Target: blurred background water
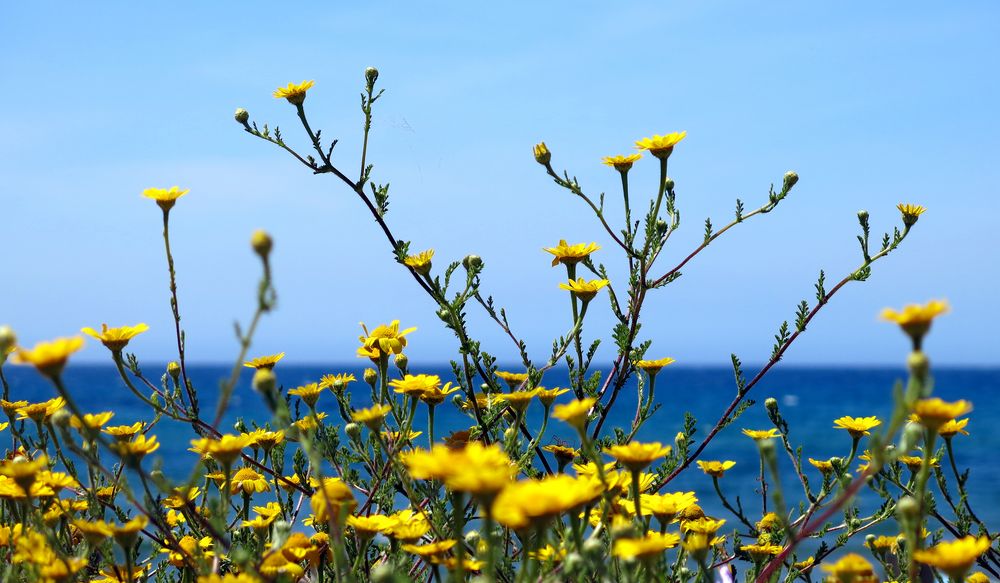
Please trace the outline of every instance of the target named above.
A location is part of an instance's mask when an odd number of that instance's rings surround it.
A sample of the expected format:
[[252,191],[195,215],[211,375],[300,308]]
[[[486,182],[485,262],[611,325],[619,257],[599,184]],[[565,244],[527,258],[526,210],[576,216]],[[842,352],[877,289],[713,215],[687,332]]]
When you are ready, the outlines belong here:
[[[720,433],[707,448],[700,459],[738,461],[720,482],[732,502],[738,496],[751,519],[761,515],[756,444],[740,432],[740,428],[765,429],[770,427],[763,404],[765,398],[774,396],[790,426],[792,445],[803,447],[803,459],[848,455],[852,440],[844,430],[833,429],[833,420],[843,415],[887,417],[891,410],[891,396],[894,383],[905,378],[905,370],[889,368],[784,368],[779,365],[748,395],[755,402],[738,421]],[[935,395],[947,399],[969,398],[975,405],[968,428],[972,435],[955,437],[955,451],[959,470],[972,469],[968,487],[973,508],[986,523],[1000,524],[1000,465],[995,463],[1000,446],[1000,432],[995,429],[1000,416],[1000,368],[942,368],[934,371]],[[663,371],[657,381],[657,402],[664,404],[636,436],[639,440],[672,443],[676,433],[682,429],[685,411],[697,417],[696,444],[711,428],[736,393],[731,369],[671,366]],[[112,424],[123,424],[149,418],[148,411],[125,386],[112,366],[70,365],[63,376],[71,392],[86,412],[115,411]],[[187,477],[197,457],[186,450],[195,434],[186,424],[163,420],[154,431],[163,445],[152,457],[162,459],[164,473],[179,480]],[[368,388],[361,380],[363,366],[353,362],[346,365],[285,366],[279,363],[275,371],[284,389],[319,380],[322,374],[350,372],[360,379],[349,387],[356,408],[371,404]],[[221,430],[228,431],[237,417],[262,424],[270,419],[261,399],[250,388],[251,369],[244,369]],[[54,388],[28,367],[4,367],[13,400],[39,401],[56,396]],[[219,383],[232,370],[222,365],[191,365],[187,371],[199,391],[204,417],[214,412]],[[668,485],[667,490],[694,490],[709,514],[725,516],[708,477],[694,466]],[[447,403],[436,409],[436,436],[472,426],[472,420]],[[629,426],[635,411],[635,383],[625,388],[606,427]],[[783,485],[793,503],[801,491],[787,456],[779,456]],[[576,434],[559,421],[551,420],[543,444],[559,439],[577,445]],[[330,414],[326,422],[341,426],[333,395],[323,394],[317,408]],[[567,371],[557,369],[547,372],[543,384],[549,387],[567,385]],[[539,426],[542,408],[536,401],[529,410],[528,425],[534,430]],[[452,378],[450,367],[431,367],[412,372],[437,373],[445,380]],[[414,429],[425,430],[427,410],[421,405]],[[820,483],[820,474],[806,463],[806,472],[815,489]],[[146,375],[156,382],[163,367],[145,366]],[[872,509],[874,494],[862,497],[862,509]],[[417,445],[426,446],[427,433],[416,439]],[[940,510],[946,517],[953,518],[943,503]],[[556,402],[569,401],[566,394]]]

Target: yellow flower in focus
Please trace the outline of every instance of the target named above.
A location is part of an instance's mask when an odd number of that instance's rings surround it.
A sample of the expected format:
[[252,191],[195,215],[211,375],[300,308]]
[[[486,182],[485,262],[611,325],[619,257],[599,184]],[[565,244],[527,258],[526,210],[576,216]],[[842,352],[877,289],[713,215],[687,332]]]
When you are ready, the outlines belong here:
[[773,532],[782,528],[783,522],[780,516],[773,512],[769,512],[762,517],[761,520],[756,523],[755,526],[758,531]]
[[655,135],[651,137],[643,138],[635,142],[635,147],[640,150],[647,150],[654,156],[661,159],[665,159],[669,157],[675,145],[681,141],[686,137],[686,131],[675,132],[664,135]]
[[967,536],[960,539],[940,543],[928,549],[915,549],[912,554],[914,560],[921,563],[940,569],[949,575],[953,581],[961,581],[973,564],[979,557],[990,549],[991,543],[990,539],[986,537]]
[[698,532],[688,533],[682,543],[682,548],[696,558],[705,556],[708,550],[725,542],[725,537],[717,537],[713,535]]
[[346,520],[346,525],[354,529],[356,534],[363,539],[369,539],[373,537],[377,534],[388,534],[397,523],[397,519],[388,516],[375,514],[368,516],[348,516]]
[[404,265],[408,266],[421,275],[429,275],[432,267],[432,259],[434,255],[434,249],[429,249],[419,253],[405,257],[403,261]]
[[253,469],[248,467],[240,468],[231,478],[230,491],[233,494],[241,492],[245,494],[250,494],[270,491],[270,486],[267,480],[259,473]]
[[106,427],[101,431],[120,441],[133,439],[132,438],[144,429],[144,422],[138,421],[131,425],[125,425]]
[[631,169],[634,163],[643,157],[641,153],[632,153],[634,154],[626,155],[610,156],[602,158],[602,164],[615,168],[618,172],[626,172]]
[[382,425],[385,417],[391,410],[391,406],[387,405],[373,405],[372,407],[365,409],[358,410],[352,413],[352,421],[359,423],[363,423],[373,431],[378,431]]
[[382,434],[388,442],[395,442],[402,439],[404,443],[410,442],[424,433],[421,431],[412,431],[411,429],[405,437],[401,431],[383,431]]
[[740,550],[748,553],[754,561],[760,561],[780,554],[785,548],[779,545],[757,543],[759,544],[747,545],[740,546]]
[[659,373],[661,369],[675,362],[675,359],[668,357],[658,359],[656,360],[639,360],[635,362],[634,366],[646,372],[650,376],[654,376]]
[[186,535],[177,541],[177,548],[163,548],[160,552],[168,555],[168,560],[170,564],[179,569],[189,566],[193,566],[197,565],[196,558],[201,557],[208,558],[215,555],[210,550],[212,545],[212,541],[210,537],[204,537],[199,540],[190,535]]
[[838,419],[834,420],[834,427],[847,430],[853,439],[859,439],[863,436],[870,435],[869,430],[880,425],[882,422],[873,416],[865,417],[855,417],[845,416]]
[[821,568],[831,574],[833,580],[845,583],[877,583],[878,580],[875,574],[872,566],[863,556],[853,553],[849,553],[832,564],[822,564]]
[[110,444],[111,448],[123,458],[127,458],[130,461],[137,462],[147,455],[159,449],[160,444],[155,436],[140,435],[129,441],[118,441]]
[[49,420],[53,414],[65,407],[67,401],[62,397],[55,397],[55,398],[39,403],[25,405],[17,410],[18,420],[30,419],[38,423],[42,423]]
[[706,474],[716,478],[720,478],[724,476],[724,473],[736,465],[735,461],[699,461],[696,462],[700,469]]
[[308,383],[308,384],[289,390],[287,394],[298,396],[308,407],[313,408],[316,404],[320,395],[324,389],[317,383]]
[[742,429],[742,433],[747,436],[756,441],[759,440],[771,439],[779,436],[777,429],[772,428],[765,430],[760,430]]
[[953,402],[946,402],[939,398],[935,397],[916,401],[912,413],[920,420],[918,421],[930,430],[935,431],[948,422],[953,420],[972,411],[972,404],[964,400]]
[[416,512],[410,509],[404,509],[389,516],[396,522],[389,531],[388,535],[402,542],[410,542],[418,540],[427,534],[430,530],[431,526],[426,515],[421,512]]
[[188,487],[184,486],[173,489],[171,494],[162,500],[163,506],[170,509],[180,509],[186,507],[188,503],[193,503],[201,493],[201,489],[196,486]]
[[801,572],[807,569],[812,566],[815,562],[815,558],[813,556],[809,556],[804,560],[793,563],[792,567]]
[[907,227],[911,226],[917,222],[920,215],[924,213],[926,210],[925,206],[906,203],[901,203],[897,205],[897,209],[901,212],[904,224]]
[[568,245],[566,240],[560,240],[558,245],[552,248],[544,248],[543,250],[548,252],[554,256],[552,267],[562,263],[566,265],[573,265],[589,257],[590,254],[602,248],[596,243],[585,244],[581,243],[572,245]]
[[538,395],[538,389],[531,389],[533,390],[516,391],[509,393],[495,395],[497,401],[505,402],[514,410],[522,413],[526,410],[532,399]]
[[84,339],[79,336],[67,338],[59,338],[50,342],[38,342],[32,349],[16,348],[11,361],[16,364],[31,364],[42,374],[51,377],[58,376],[63,370],[70,355],[78,351],[83,347]]
[[888,552],[894,554],[898,552],[899,548],[899,542],[897,536],[878,536],[873,539],[869,545],[872,550],[881,553]]
[[566,283],[560,283],[558,288],[571,292],[583,302],[588,302],[595,297],[599,290],[608,285],[609,281],[605,279],[592,280],[587,281],[582,278],[575,280],[570,280]]
[[318,425],[327,417],[327,414],[323,412],[319,412],[314,415],[308,415],[294,422],[293,425],[298,431],[303,432],[313,431],[317,429]]
[[515,389],[519,386],[527,381],[530,376],[526,373],[515,373],[503,371],[496,371],[495,375],[506,383],[511,390]]
[[492,507],[492,514],[500,524],[512,529],[522,529],[530,525],[543,523],[561,514],[575,511],[595,501],[602,494],[603,486],[599,481],[588,478],[577,478],[558,473],[539,480],[524,480],[513,483],[501,491],[494,501]]
[[274,448],[277,445],[284,441],[286,435],[281,431],[269,431],[263,428],[259,428],[249,433],[240,434],[249,439],[249,446],[255,448],[260,448],[267,452]]
[[620,463],[633,472],[639,471],[651,464],[654,460],[668,455],[671,451],[671,446],[664,446],[659,442],[646,443],[632,442],[626,445],[616,445],[604,450],[604,452],[613,457]]
[[251,439],[248,435],[238,435],[226,434],[216,439],[206,437],[190,441],[192,446],[189,450],[206,457],[210,457],[228,468],[241,454],[243,449],[249,446]]
[[546,389],[543,387],[537,387],[537,397],[544,407],[550,407],[558,396],[570,392],[570,389],[557,387],[550,389]]
[[377,349],[380,354],[388,355],[389,353],[400,354],[407,343],[406,335],[416,330],[416,326],[400,331],[399,320],[394,320],[388,325],[381,325],[375,328],[370,333],[365,325],[360,323],[366,335],[358,337],[362,344],[362,348],[368,350]]
[[142,191],[142,197],[154,200],[161,209],[165,212],[170,210],[175,204],[178,199],[188,193],[190,189],[180,189],[177,185],[168,189],[156,188],[148,188]]
[[959,420],[953,419],[941,425],[938,430],[938,434],[945,439],[949,439],[957,434],[970,435],[965,429],[968,424],[969,420],[968,418]]
[[70,426],[79,430],[87,429],[92,430],[98,430],[112,418],[115,413],[108,411],[96,414],[84,414],[82,418],[75,415],[70,417]]
[[299,105],[303,103],[306,97],[306,92],[316,84],[313,80],[308,80],[297,84],[289,82],[285,87],[278,87],[273,93],[273,97],[278,98],[284,98],[290,103],[294,105]]
[[350,382],[356,382],[354,374],[340,373],[338,374],[329,374],[321,376],[320,385],[321,387],[330,389],[335,393],[341,393],[347,387]]
[[819,470],[823,474],[831,473],[834,469],[832,461],[828,460],[823,461],[819,460],[816,460],[812,458],[808,458],[808,462]]
[[443,403],[446,397],[451,394],[460,390],[461,386],[452,386],[452,383],[448,382],[443,387],[428,389],[419,395],[419,399],[430,406],[435,406]]
[[582,431],[591,410],[597,402],[596,398],[589,397],[581,400],[575,400],[567,404],[557,405],[553,408],[552,416],[563,421],[577,429],[578,431]]
[[441,383],[441,378],[437,375],[421,374],[416,375],[406,374],[403,379],[394,379],[387,384],[393,388],[396,393],[404,394],[418,399],[425,392],[440,387]]
[[120,352],[128,343],[133,338],[149,329],[145,323],[140,323],[134,326],[125,326],[114,328],[108,328],[107,324],[102,324],[102,329],[99,333],[95,329],[88,327],[81,328],[81,332],[101,341],[103,345],[113,352]]
[[516,466],[497,444],[487,446],[477,442],[471,442],[461,449],[452,449],[446,446],[436,445],[429,451],[420,449],[403,454],[401,459],[412,477],[416,479],[442,481],[448,490],[469,493],[481,500],[487,500],[511,483],[517,472]]
[[647,559],[660,556],[666,550],[677,546],[680,542],[680,537],[676,534],[651,532],[640,538],[622,538],[615,540],[612,551],[612,555],[618,558],[628,560],[637,558],[642,559]]
[[685,532],[704,534],[710,536],[714,536],[722,527],[727,521],[723,519],[715,519],[706,516],[692,520],[686,520],[682,522],[681,527]]
[[244,367],[258,369],[266,369],[271,370],[285,355],[284,351],[280,353],[258,357],[244,363]]
[[673,492],[675,493],[655,494],[642,494],[640,498],[642,515],[652,515],[662,522],[666,523],[671,521],[679,514],[689,507],[697,503],[697,499],[694,492]]

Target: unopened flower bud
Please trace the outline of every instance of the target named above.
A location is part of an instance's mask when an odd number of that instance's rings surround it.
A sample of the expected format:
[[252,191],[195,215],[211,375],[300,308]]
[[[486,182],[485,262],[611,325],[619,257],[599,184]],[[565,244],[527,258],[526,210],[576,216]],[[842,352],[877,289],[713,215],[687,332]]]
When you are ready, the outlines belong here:
[[921,351],[912,351],[907,359],[907,365],[912,375],[918,377],[926,377],[929,369],[929,361],[926,355]]
[[273,246],[273,240],[267,232],[263,230],[256,230],[251,237],[251,244],[253,249],[262,259],[266,260]]
[[465,534],[465,542],[473,548],[475,548],[478,543],[480,539],[480,533],[476,530],[471,530]]
[[899,450],[903,452],[908,452],[914,449],[923,437],[924,429],[919,423],[909,423],[905,426],[900,439]]
[[588,555],[595,556],[604,553],[604,544],[599,538],[587,538],[582,546],[582,551]]
[[533,151],[535,159],[539,164],[548,165],[551,159],[551,153],[544,142],[540,142],[533,147]]
[[778,410],[778,402],[774,397],[770,397],[765,400],[765,407],[771,414],[776,414]]
[[504,440],[510,440],[517,436],[517,431],[515,427],[508,427],[504,432]]
[[239,123],[244,125],[247,124],[249,118],[249,114],[247,110],[243,108],[239,108],[235,110],[234,119]]
[[404,353],[400,353],[395,356],[394,362],[397,368],[405,375],[407,370],[408,364],[408,358]]
[[466,270],[472,270],[480,268],[482,266],[483,262],[481,258],[477,255],[471,254],[464,258],[462,263]]
[[378,376],[376,371],[372,368],[366,368],[363,372],[363,381],[370,385],[374,386],[377,380]]
[[872,534],[868,534],[865,538],[865,544],[870,547],[873,545],[876,539],[876,536]]
[[567,572],[571,573],[576,570],[582,567],[584,563],[584,560],[581,554],[576,552],[570,552],[566,557],[565,564],[565,568]]
[[919,513],[919,503],[911,496],[907,495],[900,498],[897,503],[896,512],[899,517],[903,519],[916,518]]
[[789,171],[785,173],[783,180],[783,189],[786,191],[790,190],[799,180],[798,174],[793,171]]
[[374,85],[379,75],[378,69],[374,67],[367,67],[365,70],[365,76],[366,80],[369,85]]
[[443,321],[448,322],[450,318],[450,313],[447,309],[441,308],[443,309],[440,309],[436,312],[439,318]]
[[675,183],[673,179],[669,177],[665,178],[664,186],[667,192],[673,191],[674,187],[675,187]]
[[252,386],[254,390],[262,394],[271,394],[275,389],[277,382],[276,376],[272,369],[260,368],[255,371],[252,381]]
[[351,422],[352,423],[347,423],[344,427],[345,432],[350,438],[355,440],[360,438],[361,434],[361,425],[357,423]]
[[52,414],[49,420],[53,427],[63,427],[67,426],[72,415],[67,409],[63,408]]
[[11,327],[7,325],[0,326],[0,362],[4,361],[6,356],[13,348],[17,343],[17,338],[15,333]]
[[490,386],[486,383],[481,383],[480,387],[481,391],[485,393],[489,392]]
[[172,379],[176,382],[178,381],[181,370],[179,363],[175,361],[172,361],[167,364],[167,372]]
[[686,438],[684,432],[678,432],[675,436],[674,441],[675,447],[679,449],[683,446],[681,445],[686,442]]
[[867,223],[869,218],[869,212],[866,210],[860,210],[857,212],[857,216],[860,222],[863,224]]

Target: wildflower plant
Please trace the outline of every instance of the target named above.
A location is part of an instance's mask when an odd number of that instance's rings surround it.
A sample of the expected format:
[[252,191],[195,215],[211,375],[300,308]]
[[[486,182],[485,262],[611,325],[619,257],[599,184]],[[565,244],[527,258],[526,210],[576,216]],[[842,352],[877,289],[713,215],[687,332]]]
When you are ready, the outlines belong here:
[[[789,423],[773,398],[763,403],[771,427],[742,428],[746,450],[715,461],[702,455],[721,431],[736,431],[740,416],[752,403],[747,397],[840,291],[871,276],[874,265],[901,246],[925,208],[901,203],[902,224],[873,242],[868,212],[859,212],[861,262],[831,285],[820,270],[813,301],[803,300],[778,330],[766,363],[748,379],[736,354],[731,359],[735,381],[731,402],[702,436],[692,416],[654,442],[635,438],[665,401],[656,390],[674,363],[643,331],[643,308],[719,237],[785,203],[800,178],[790,171],[752,209],[737,199],[733,218],[719,228],[706,219],[703,240],[676,265],[662,267],[662,252],[680,226],[681,189],[667,173],[672,154],[684,145],[685,131],[637,139],[635,151],[602,159],[621,179],[623,224],[613,225],[604,195],[595,196],[557,162],[545,142],[533,146],[534,159],[556,187],[590,208],[612,247],[604,250],[585,233],[544,249],[559,273],[551,293],[564,293],[571,324],[541,356],[514,332],[504,309],[481,286],[486,263],[474,254],[451,263],[396,236],[390,223],[390,183],[376,181],[369,151],[374,106],[382,98],[377,69],[368,68],[362,93],[363,138],[359,161],[350,172],[335,146],[310,124],[305,107],[315,82],[290,83],[273,94],[293,106],[305,146],[238,109],[234,118],[248,135],[280,148],[314,175],[328,175],[359,199],[405,274],[433,301],[440,323],[455,334],[451,377],[432,374],[406,356],[419,331],[397,321],[361,329],[356,356],[371,365],[359,378],[340,370],[289,388],[280,379],[283,354],[250,355],[259,322],[278,305],[269,261],[274,242],[263,230],[251,235],[251,248],[261,261],[255,309],[246,326],[237,326],[238,353],[214,403],[201,403],[199,388],[188,375],[177,273],[170,245],[170,220],[198,198],[177,186],[142,191],[160,207],[176,356],[158,378],[147,376],[133,351],[148,331],[146,324],[81,329],[106,347],[121,382],[149,412],[143,420],[116,419],[114,411],[82,411],[74,398],[81,388],[66,385],[62,371],[86,340],[80,334],[24,348],[10,328],[0,326],[0,380],[10,448],[0,466],[0,580],[54,581],[245,583],[271,581],[654,581],[789,581],[966,580],[998,578],[1000,562],[993,535],[974,510],[953,452],[968,433],[970,403],[932,398],[930,365],[921,342],[948,305],[938,301],[883,313],[910,337],[909,379],[885,394],[895,405],[885,420],[860,412],[831,421],[831,438],[843,436],[843,456],[816,460],[790,439]],[[192,470],[188,476],[167,476],[157,468],[158,428],[167,423],[189,426]],[[472,310],[482,310],[511,340],[521,363],[505,371],[467,323]],[[8,363],[32,366],[52,385],[54,397],[41,403],[24,400],[2,373]],[[241,378],[247,378],[269,415],[228,425],[222,421]],[[738,464],[760,469],[760,505],[732,501],[726,473]],[[609,363],[595,362],[600,337],[585,327],[588,311],[611,310],[613,355]],[[443,407],[467,419],[469,428],[444,436],[435,430],[435,412]],[[716,498],[700,500],[674,483],[685,472],[712,484]],[[657,182],[638,189],[628,174],[637,163],[658,166]],[[610,426],[625,391],[637,394],[629,425]],[[546,386],[546,374],[560,366],[569,371],[567,386]],[[799,481],[794,490],[779,480],[780,467],[790,465]],[[610,261],[619,260],[627,276],[617,280],[608,274]],[[550,424],[558,424],[573,441],[552,440]],[[873,514],[862,514],[861,498],[880,501]],[[875,537],[876,527],[900,535]],[[537,426],[526,412],[541,411]]]

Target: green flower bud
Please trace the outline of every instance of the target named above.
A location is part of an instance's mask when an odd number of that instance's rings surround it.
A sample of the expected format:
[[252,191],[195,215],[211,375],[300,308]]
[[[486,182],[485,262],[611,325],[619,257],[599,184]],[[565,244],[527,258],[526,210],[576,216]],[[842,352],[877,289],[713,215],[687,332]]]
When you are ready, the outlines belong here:
[[867,224],[869,217],[869,211],[861,209],[857,212],[857,216],[861,224]]
[[897,503],[896,510],[897,515],[902,519],[909,519],[918,517],[920,511],[918,501],[911,496],[907,495],[900,498]]
[[172,361],[167,364],[167,372],[172,379],[176,382],[178,381],[181,370],[179,363],[175,361]]
[[783,180],[783,189],[786,191],[790,190],[798,181],[799,179],[798,175],[794,171],[790,171],[785,173]]
[[7,325],[0,326],[0,364],[6,360],[6,356],[17,344],[17,338],[15,333],[11,327]]
[[62,408],[51,415],[49,421],[53,427],[64,427],[68,426],[71,414],[66,408]]
[[243,108],[239,108],[235,110],[234,118],[238,124],[239,123],[245,125],[247,124],[249,118],[249,114],[247,110]]
[[471,530],[465,534],[465,542],[473,548],[476,548],[477,543],[480,539],[480,533],[476,530]]
[[465,257],[462,262],[465,269],[469,271],[481,268],[483,263],[482,259],[478,255],[470,254]]
[[773,414],[776,414],[778,410],[778,402],[774,397],[770,397],[765,400],[765,406],[768,411]]
[[267,395],[272,394],[276,387],[277,381],[275,373],[270,369],[262,368],[255,371],[252,381],[252,386],[254,390],[262,394]]
[[925,378],[929,370],[929,361],[926,355],[921,351],[912,351],[907,359],[907,365],[912,375],[916,377]]
[[536,162],[546,166],[551,162],[551,154],[544,142],[540,142],[533,147],[533,151]]
[[251,245],[253,249],[262,259],[266,260],[271,252],[273,245],[273,240],[267,232],[263,230],[257,230],[252,234],[251,241]]
[[407,370],[408,364],[408,358],[404,353],[400,353],[395,356],[394,362],[397,368],[405,375]]
[[379,71],[374,67],[367,67],[365,70],[365,74],[366,82],[370,85],[374,85],[379,75]]
[[907,423],[901,435],[899,445],[899,451],[906,452],[912,451],[920,442],[923,438],[924,432],[923,426],[918,423]]
[[664,185],[665,189],[669,192],[674,190],[675,184],[674,180],[672,178],[668,177],[665,180]]
[[876,536],[872,534],[868,534],[865,538],[865,544],[870,547],[873,545],[875,540],[876,540]]
[[363,372],[363,380],[368,384],[374,387],[375,383],[377,382],[378,374],[373,368],[366,368]]
[[361,425],[357,423],[352,422],[348,423],[344,426],[345,433],[351,438],[356,440],[360,438],[361,434]]

